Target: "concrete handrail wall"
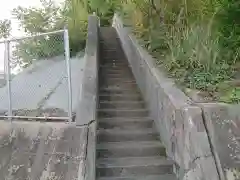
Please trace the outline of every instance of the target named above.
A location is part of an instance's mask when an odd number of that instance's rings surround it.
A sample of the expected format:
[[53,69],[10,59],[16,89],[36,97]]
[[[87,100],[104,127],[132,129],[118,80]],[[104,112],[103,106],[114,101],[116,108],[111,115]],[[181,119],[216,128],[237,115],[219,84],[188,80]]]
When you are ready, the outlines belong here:
[[91,15],[88,19],[88,30],[86,43],[85,54],[84,59],[85,57],[85,64],[84,69],[81,89],[80,93],[80,97],[78,109],[76,115],[76,124],[79,125],[86,125],[91,122],[96,120],[96,112],[98,93],[98,70],[99,48],[99,19],[96,15]]
[[127,27],[124,26],[120,17],[116,13],[113,20],[113,27],[115,27],[118,33],[123,49],[131,67],[134,75],[145,100],[149,108],[151,118],[155,120],[156,126],[160,133],[161,139],[165,146],[167,151],[167,155],[173,159],[176,163],[176,167],[175,169],[179,179],[190,180],[195,180],[199,179],[206,180],[219,180],[219,175],[206,130],[202,116],[202,112],[201,108],[193,104],[193,103],[181,90],[176,87],[174,82],[158,70],[160,69],[155,66],[154,59],[138,43]]
[[86,45],[85,52],[85,64],[84,68],[82,84],[80,92],[80,96],[79,105],[76,114],[76,126],[87,126],[87,145],[85,153],[85,157],[83,166],[85,167],[83,171],[79,171],[79,179],[84,180],[95,180],[96,170],[95,164],[96,156],[96,121],[97,115],[98,93],[98,72],[99,64],[98,66],[99,58],[99,28],[100,22],[98,17],[94,15],[90,15],[88,19],[88,29]]

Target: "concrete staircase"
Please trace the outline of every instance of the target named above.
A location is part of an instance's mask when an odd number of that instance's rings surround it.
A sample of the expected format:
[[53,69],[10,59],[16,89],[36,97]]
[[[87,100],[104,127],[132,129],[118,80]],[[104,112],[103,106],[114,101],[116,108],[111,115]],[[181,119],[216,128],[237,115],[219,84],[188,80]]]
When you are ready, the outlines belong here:
[[148,110],[145,106],[144,101],[142,97],[122,49],[118,38],[116,32],[113,28],[100,28],[100,49],[99,96],[98,119],[97,142],[97,149],[96,174],[97,180],[176,180],[175,175],[173,175],[173,161],[167,158],[166,157],[165,150],[154,127],[154,122],[148,116]]

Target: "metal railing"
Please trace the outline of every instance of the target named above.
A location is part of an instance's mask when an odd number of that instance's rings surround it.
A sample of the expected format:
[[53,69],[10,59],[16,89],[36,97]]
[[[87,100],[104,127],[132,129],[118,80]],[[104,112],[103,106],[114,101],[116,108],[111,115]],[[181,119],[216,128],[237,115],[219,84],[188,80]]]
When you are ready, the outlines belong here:
[[[4,43],[4,77],[6,81],[6,85],[0,88],[0,118],[7,118],[10,120],[14,119],[59,120],[65,120],[72,121],[73,112],[72,111],[72,96],[71,73],[69,42],[69,36],[67,28],[57,31],[18,38],[13,38],[0,41],[0,45]],[[55,101],[64,97],[62,96],[67,96],[67,102],[64,102],[64,108],[52,105],[58,103],[53,100],[49,100],[55,93],[59,88],[62,93],[55,95]]]

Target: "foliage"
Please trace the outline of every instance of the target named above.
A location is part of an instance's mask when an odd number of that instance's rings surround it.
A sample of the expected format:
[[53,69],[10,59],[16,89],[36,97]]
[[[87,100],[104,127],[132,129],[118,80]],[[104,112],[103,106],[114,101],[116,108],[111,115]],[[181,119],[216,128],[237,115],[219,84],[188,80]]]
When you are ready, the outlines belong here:
[[[70,49],[72,55],[84,48],[87,25],[87,12],[78,0],[67,0],[63,3],[57,5],[53,0],[41,0],[41,7],[33,7],[25,8],[20,6],[16,8],[12,11],[13,16],[20,22],[20,28],[28,35],[36,35],[40,33],[45,33],[62,29],[63,29],[66,25],[69,31]],[[58,55],[64,55],[63,34],[56,34],[48,36],[50,35],[35,38],[31,38],[17,42],[14,54],[18,59],[21,59],[21,61],[16,61],[20,64],[31,64],[33,60],[37,60]]]
[[[14,9],[12,13],[15,18],[20,21],[20,28],[23,29],[26,34],[31,35],[36,35],[36,34],[49,32],[61,29],[63,29],[64,25],[67,25],[69,32],[71,55],[73,55],[80,50],[84,48],[87,28],[87,24],[88,14],[95,12],[100,16],[102,25],[109,25],[111,19],[118,5],[117,0],[113,1],[97,0],[65,0],[64,3],[56,5],[53,0],[41,0],[42,6],[37,8],[34,7],[26,8],[20,6]],[[16,51],[14,53],[18,59],[21,59],[21,61],[15,61],[19,64],[31,64],[33,60],[38,59],[42,59],[48,57],[55,56],[59,54],[63,54],[63,38],[59,38],[59,35],[52,35],[47,38],[45,37],[28,39],[17,43],[16,47]],[[60,52],[60,47],[62,47]]]
[[15,45],[15,51],[13,51],[13,56],[11,57],[15,58],[13,62],[16,63],[11,66],[21,65],[19,66],[21,67],[25,67],[29,65],[34,61],[38,60],[42,60],[46,58],[49,58],[60,55],[63,55],[64,53],[63,35],[61,34],[56,35],[54,34],[55,35],[42,36],[34,38],[21,40]]
[[7,19],[3,19],[5,20],[0,20],[0,38],[5,38],[9,37],[11,30],[11,21]]
[[240,46],[240,23],[239,19],[240,11],[240,2],[232,0],[182,0],[178,1],[156,0],[123,0],[121,11],[127,25],[131,25],[133,30],[137,37],[141,39],[142,44],[150,51],[157,60],[157,64],[165,67],[168,72],[186,87],[208,92],[214,100],[236,103],[240,102],[239,86],[233,86],[226,91],[221,88],[221,85],[227,81],[234,81],[235,67],[237,62],[239,62]]

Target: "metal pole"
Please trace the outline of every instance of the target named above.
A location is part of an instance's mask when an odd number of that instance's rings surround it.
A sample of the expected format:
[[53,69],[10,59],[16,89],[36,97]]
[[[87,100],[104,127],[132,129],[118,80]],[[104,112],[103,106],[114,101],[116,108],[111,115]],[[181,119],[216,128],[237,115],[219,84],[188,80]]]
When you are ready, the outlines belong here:
[[8,100],[8,117],[9,115],[8,119],[11,120],[12,120],[11,115],[12,117],[12,99],[11,84],[11,76],[10,61],[10,41],[5,41],[5,60],[6,74],[7,84]]
[[71,74],[71,69],[70,58],[69,41],[69,37],[68,30],[65,26],[64,31],[64,42],[65,56],[67,72],[68,84],[68,112],[69,122],[72,122],[72,91]]

